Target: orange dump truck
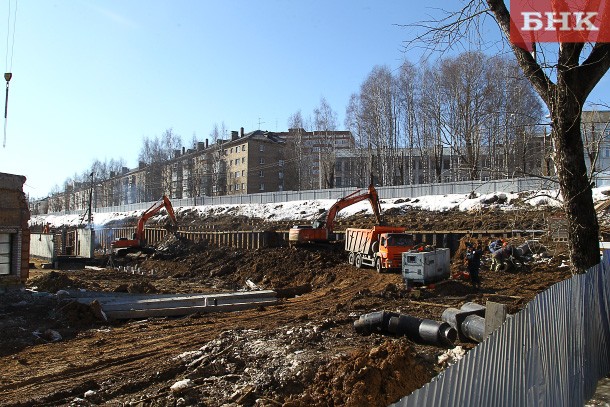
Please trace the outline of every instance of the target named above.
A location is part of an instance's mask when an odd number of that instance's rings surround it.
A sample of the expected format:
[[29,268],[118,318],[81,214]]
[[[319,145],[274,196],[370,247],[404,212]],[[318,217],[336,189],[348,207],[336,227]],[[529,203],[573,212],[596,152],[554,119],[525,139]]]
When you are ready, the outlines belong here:
[[347,228],[345,234],[345,249],[348,253],[348,262],[359,268],[366,266],[374,267],[378,272],[382,272],[386,270],[400,270],[402,265],[402,253],[411,250],[415,244],[413,240],[412,235],[403,233],[406,229],[402,227],[380,226],[375,226],[371,229],[363,229]]

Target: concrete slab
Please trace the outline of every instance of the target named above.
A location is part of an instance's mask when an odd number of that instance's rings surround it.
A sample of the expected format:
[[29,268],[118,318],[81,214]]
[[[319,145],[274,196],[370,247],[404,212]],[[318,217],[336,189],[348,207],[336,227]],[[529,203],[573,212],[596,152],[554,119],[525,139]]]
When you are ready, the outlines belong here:
[[185,315],[200,312],[230,312],[265,305],[275,304],[277,300],[276,292],[269,290],[260,291],[204,294],[137,294],[113,293],[71,292],[77,301],[88,305],[94,300],[98,301],[104,312],[110,319],[141,318]]

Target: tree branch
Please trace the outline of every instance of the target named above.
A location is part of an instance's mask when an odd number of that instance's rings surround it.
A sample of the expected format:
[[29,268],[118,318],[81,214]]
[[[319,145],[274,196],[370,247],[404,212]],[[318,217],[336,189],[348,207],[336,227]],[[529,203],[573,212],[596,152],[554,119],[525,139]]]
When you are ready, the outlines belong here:
[[511,24],[509,12],[505,5],[503,0],[486,0],[490,10],[494,15],[497,22],[506,39],[508,40],[519,65],[523,70],[525,75],[531,82],[537,91],[548,105],[555,85],[545,73],[542,68],[531,54],[525,50],[510,42],[510,26]]
[[582,82],[583,87],[582,91],[585,99],[610,68],[610,43],[596,43],[589,55],[578,69],[576,75]]

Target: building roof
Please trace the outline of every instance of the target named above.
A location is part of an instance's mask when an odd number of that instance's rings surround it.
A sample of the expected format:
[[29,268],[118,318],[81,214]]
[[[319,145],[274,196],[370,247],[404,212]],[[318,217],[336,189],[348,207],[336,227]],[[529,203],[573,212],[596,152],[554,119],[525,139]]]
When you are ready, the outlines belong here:
[[277,133],[266,131],[260,130],[256,130],[251,132],[247,133],[242,136],[227,142],[222,145],[224,146],[229,145],[239,144],[244,142],[253,140],[268,141],[276,143],[285,143],[284,139]]

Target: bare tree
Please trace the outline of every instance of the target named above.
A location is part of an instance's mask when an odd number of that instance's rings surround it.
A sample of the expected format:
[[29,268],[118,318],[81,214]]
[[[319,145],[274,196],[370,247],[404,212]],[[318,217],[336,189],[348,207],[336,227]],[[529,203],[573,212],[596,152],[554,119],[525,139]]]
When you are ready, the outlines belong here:
[[590,170],[591,179],[600,172],[607,171],[607,168],[603,168],[599,165],[601,148],[603,142],[605,137],[608,133],[609,128],[607,111],[603,113],[596,109],[587,112],[587,118],[583,117],[583,121],[581,127],[584,145],[588,161],[588,166]]
[[62,189],[59,185],[55,184],[51,189],[49,195],[49,212],[61,212],[64,208],[63,194]]
[[364,128],[362,108],[359,95],[354,93],[350,97],[346,110],[345,127],[351,132],[355,139],[356,151],[356,160],[355,165],[352,165],[352,177],[355,177],[356,186],[361,187],[366,187],[371,181],[371,175],[370,158],[372,154],[371,145]]
[[213,145],[211,150],[207,155],[207,160],[211,163],[210,167],[211,171],[211,179],[212,195],[224,195],[226,182],[226,165],[224,159],[224,151],[222,145],[224,141],[225,126],[223,122],[220,127],[215,123],[211,132],[210,135]]
[[[551,136],[554,147],[553,157],[556,166],[560,190],[563,196],[564,208],[568,225],[568,238],[573,272],[582,272],[599,262],[599,227],[593,203],[591,185],[586,167],[581,129],[582,108],[588,96],[610,67],[610,43],[594,43],[560,42],[555,52],[547,52],[538,44],[534,44],[538,52],[529,52],[523,39],[520,45],[510,42],[510,47],[525,76],[529,80],[548,108],[552,124]],[[476,27],[477,16],[493,15],[506,40],[510,39],[511,17],[504,0],[469,0],[462,9],[430,24],[422,24],[428,28],[425,34],[413,40],[425,40],[434,46],[444,47],[455,44],[470,32],[470,28]]]
[[308,189],[312,187],[311,183],[312,175],[312,153],[311,142],[306,135],[305,126],[300,109],[291,115],[288,120],[289,135],[287,139],[285,177],[287,179],[295,179],[294,186],[297,190]]
[[374,154],[374,165],[377,181],[382,185],[391,185],[395,182],[396,170],[396,154],[398,146],[398,141],[396,129],[396,91],[395,80],[387,66],[376,66],[361,86],[360,96],[361,112],[361,121],[363,129],[367,136]]
[[420,94],[418,90],[421,83],[420,73],[412,63],[405,61],[400,68],[397,80],[398,101],[400,110],[398,114],[403,128],[404,138],[403,145],[407,146],[406,162],[404,151],[401,155],[401,159],[398,164],[400,173],[400,184],[406,183],[411,184],[413,180],[414,155],[413,150],[416,145],[418,137],[418,116],[419,100]]
[[139,161],[146,165],[145,200],[155,200],[164,194],[171,195],[173,191],[172,178],[174,169],[166,164],[175,156],[175,151],[181,148],[182,141],[180,136],[174,133],[171,128],[163,132],[161,136],[156,136],[153,138],[144,137],[142,147],[139,156]]
[[314,109],[315,132],[319,135],[316,140],[318,146],[314,146],[314,154],[317,147],[319,164],[320,188],[334,188],[334,181],[336,154],[336,147],[335,132],[337,125],[337,115],[323,96],[320,101],[320,106]]

